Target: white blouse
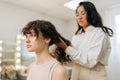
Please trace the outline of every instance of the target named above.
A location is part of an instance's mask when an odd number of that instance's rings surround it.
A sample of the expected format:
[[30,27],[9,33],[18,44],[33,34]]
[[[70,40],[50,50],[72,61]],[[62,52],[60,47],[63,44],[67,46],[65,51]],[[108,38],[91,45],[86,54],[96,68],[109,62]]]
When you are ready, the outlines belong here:
[[72,57],[73,61],[77,63],[86,67],[91,68],[93,67],[99,62],[104,65],[107,65],[108,61],[108,58],[111,50],[110,41],[108,34],[104,33],[101,28],[96,28],[91,25],[91,26],[88,27],[85,31],[85,33],[78,33],[78,34],[73,36],[71,43],[72,43],[72,46],[68,46],[66,50],[64,51]]

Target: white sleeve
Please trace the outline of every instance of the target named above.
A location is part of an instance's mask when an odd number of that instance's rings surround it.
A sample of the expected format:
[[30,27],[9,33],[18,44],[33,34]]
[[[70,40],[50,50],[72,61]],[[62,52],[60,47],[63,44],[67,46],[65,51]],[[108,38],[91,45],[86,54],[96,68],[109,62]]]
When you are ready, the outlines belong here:
[[[101,53],[103,46],[107,43],[103,42],[107,40],[109,42],[108,36],[107,36],[104,34],[100,34],[98,35],[97,33],[97,36],[93,37],[92,40],[88,46],[85,46],[85,47],[84,51],[79,50],[78,52],[75,48],[71,47],[73,46],[68,46],[66,50],[65,51],[66,53],[70,55],[73,60],[73,61],[86,67],[90,68],[94,67],[97,63],[99,58],[99,55],[105,55]],[[107,48],[107,45],[106,46]]]

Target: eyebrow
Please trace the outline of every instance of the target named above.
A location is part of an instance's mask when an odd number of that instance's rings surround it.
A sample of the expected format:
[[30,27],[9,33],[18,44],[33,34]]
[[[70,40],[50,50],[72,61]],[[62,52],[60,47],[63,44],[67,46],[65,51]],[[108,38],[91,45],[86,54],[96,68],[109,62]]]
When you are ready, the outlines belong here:
[[30,34],[37,34],[33,31],[30,31]]
[[29,30],[31,31],[26,32],[26,34],[36,34],[33,30]]
[[[86,12],[84,9],[83,11],[79,12],[81,13]],[[78,14],[78,11],[77,12]]]

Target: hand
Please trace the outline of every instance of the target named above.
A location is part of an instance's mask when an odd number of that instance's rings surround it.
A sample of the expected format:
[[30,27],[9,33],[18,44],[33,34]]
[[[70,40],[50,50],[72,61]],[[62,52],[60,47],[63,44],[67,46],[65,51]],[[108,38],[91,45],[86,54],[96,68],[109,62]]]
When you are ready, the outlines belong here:
[[64,50],[68,47],[66,43],[60,38],[60,42],[55,44],[57,45],[56,46],[63,48]]

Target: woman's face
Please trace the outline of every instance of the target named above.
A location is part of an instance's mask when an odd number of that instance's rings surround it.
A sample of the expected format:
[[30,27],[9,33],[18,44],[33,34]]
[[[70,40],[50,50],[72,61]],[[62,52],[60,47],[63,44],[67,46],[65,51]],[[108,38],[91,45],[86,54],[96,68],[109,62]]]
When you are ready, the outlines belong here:
[[26,36],[25,43],[26,41],[26,46],[29,52],[34,52],[39,53],[43,51],[44,49],[45,51],[45,47],[47,49],[48,48],[48,44],[50,44],[46,41],[48,40],[41,35],[43,34],[38,35],[40,36],[38,38],[33,30],[31,30],[29,35],[28,33]]
[[86,28],[90,25],[87,20],[87,13],[84,8],[83,6],[79,6],[79,8],[77,10],[76,16],[77,22],[81,27]]

